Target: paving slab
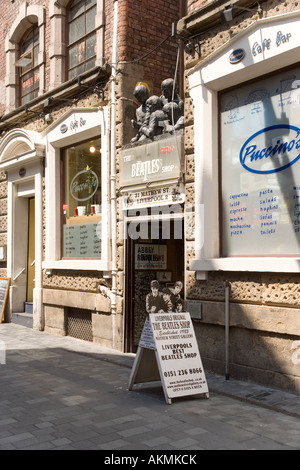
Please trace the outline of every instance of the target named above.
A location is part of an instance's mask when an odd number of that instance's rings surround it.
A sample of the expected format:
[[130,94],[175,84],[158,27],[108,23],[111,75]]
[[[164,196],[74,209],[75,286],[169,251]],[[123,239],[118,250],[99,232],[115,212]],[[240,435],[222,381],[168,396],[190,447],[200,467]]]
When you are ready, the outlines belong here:
[[209,399],[197,395],[174,399],[171,405],[166,404],[162,388],[160,383],[137,385],[131,392],[127,388],[135,355],[126,354],[73,338],[56,336],[12,323],[0,325],[0,344],[5,345],[5,363],[0,365],[0,389],[3,398],[0,403],[0,450],[99,450],[107,456],[109,451],[120,452],[142,452],[144,464],[148,452],[194,452],[205,450],[300,450],[300,397],[295,394],[222,377],[206,373],[209,390]]

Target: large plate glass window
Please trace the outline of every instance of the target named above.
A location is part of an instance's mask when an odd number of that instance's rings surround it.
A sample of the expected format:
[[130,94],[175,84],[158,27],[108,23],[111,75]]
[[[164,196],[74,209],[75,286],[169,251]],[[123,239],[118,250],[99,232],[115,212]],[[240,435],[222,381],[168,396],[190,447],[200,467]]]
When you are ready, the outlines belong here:
[[299,255],[300,247],[300,68],[296,67],[228,91],[220,96],[221,116],[221,149],[222,153],[221,170],[221,207],[222,235],[221,251],[223,256],[261,255],[272,256],[288,256]]
[[68,30],[69,34],[68,41],[69,46],[68,53],[68,78],[70,79],[94,67],[96,60],[96,35],[95,26],[96,8],[97,0],[74,0],[69,7],[68,18],[69,26]]
[[38,60],[39,48],[39,31],[38,26],[34,26],[26,35],[20,45],[20,59],[15,63],[20,72],[20,79],[21,83],[20,90],[20,97],[21,105],[24,105],[38,96],[39,88],[39,81],[40,81]]
[[95,139],[63,150],[62,155],[63,202],[62,207],[63,228],[62,241],[62,252],[63,258],[101,258],[101,237],[102,229],[101,225],[102,221],[101,208],[101,139]]

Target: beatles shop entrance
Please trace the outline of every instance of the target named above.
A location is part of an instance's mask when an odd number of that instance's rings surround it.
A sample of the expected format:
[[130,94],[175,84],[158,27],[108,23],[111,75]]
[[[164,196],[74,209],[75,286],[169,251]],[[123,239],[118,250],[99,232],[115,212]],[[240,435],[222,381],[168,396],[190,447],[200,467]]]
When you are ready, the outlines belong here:
[[184,291],[184,235],[183,208],[179,213],[166,215],[165,207],[162,215],[143,217],[134,217],[132,221],[127,217],[126,262],[125,340],[125,352],[136,352],[145,321],[149,313],[182,311],[183,307]]

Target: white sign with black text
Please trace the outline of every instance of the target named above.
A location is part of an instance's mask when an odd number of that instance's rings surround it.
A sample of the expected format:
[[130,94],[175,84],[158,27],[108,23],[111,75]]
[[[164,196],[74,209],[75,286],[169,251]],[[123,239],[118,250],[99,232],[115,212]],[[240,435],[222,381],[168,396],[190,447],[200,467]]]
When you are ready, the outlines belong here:
[[[166,402],[170,404],[172,398],[197,394],[205,394],[208,399],[209,394],[208,387],[191,318],[188,312],[173,313],[163,314],[157,313],[149,315],[149,320],[146,320],[145,325],[132,371],[129,384],[129,390],[131,390],[139,374],[138,368],[143,368],[143,373],[139,375],[143,378],[143,382],[152,381],[155,376],[153,373],[153,359],[148,352],[143,361],[143,351],[151,349],[155,355],[159,373],[157,377],[160,377],[164,391]],[[151,358],[151,372],[147,381],[147,369]]]

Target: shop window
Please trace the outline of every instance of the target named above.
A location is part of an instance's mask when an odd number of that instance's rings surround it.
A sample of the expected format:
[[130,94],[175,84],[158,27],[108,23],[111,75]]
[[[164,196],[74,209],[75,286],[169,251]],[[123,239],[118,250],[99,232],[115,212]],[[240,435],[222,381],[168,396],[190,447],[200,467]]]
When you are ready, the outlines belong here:
[[281,255],[290,256],[299,254],[300,240],[300,104],[300,67],[296,67],[225,92],[220,95],[221,111],[221,148],[222,152],[221,171],[221,186],[222,202],[221,206],[222,236],[221,249],[223,256],[263,255],[272,256]]
[[40,76],[38,60],[39,48],[39,30],[37,26],[34,26],[25,36],[21,42],[20,47],[20,57],[16,64],[17,70],[19,70],[20,78],[20,103],[22,106],[38,96],[40,79]]
[[101,258],[101,235],[102,231],[101,196],[101,139],[96,139],[70,147],[62,151],[62,176],[63,186],[62,190],[63,194],[62,199],[62,258]]
[[70,79],[81,74],[82,73],[95,67],[96,63],[97,48],[96,45],[96,24],[97,0],[74,0],[70,5],[68,11],[68,78]]

